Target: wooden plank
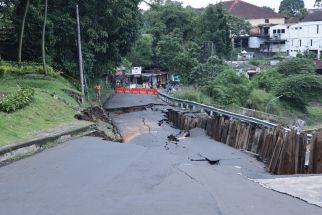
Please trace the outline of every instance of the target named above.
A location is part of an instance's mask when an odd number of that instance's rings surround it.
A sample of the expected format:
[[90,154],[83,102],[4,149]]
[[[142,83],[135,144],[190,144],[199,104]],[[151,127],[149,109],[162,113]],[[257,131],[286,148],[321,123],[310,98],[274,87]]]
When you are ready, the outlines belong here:
[[252,150],[253,145],[255,141],[256,127],[256,125],[252,124],[250,124],[250,130],[248,139],[247,148],[246,150],[251,152]]
[[305,172],[305,158],[306,150],[307,138],[307,134],[303,133],[299,134],[301,135],[297,135],[295,153],[295,173],[298,174],[304,174]]
[[235,141],[236,131],[237,133],[236,126],[236,122],[234,121],[230,121],[228,133],[227,138],[226,144],[230,146],[232,146]]
[[224,121],[224,124],[222,129],[221,142],[225,144],[226,144],[227,140],[228,132],[230,123],[230,119],[229,121],[228,119]]
[[310,152],[309,169],[309,173],[312,174],[322,173],[322,134],[321,132],[317,132],[313,134],[312,142],[310,148]]
[[270,173],[275,174],[277,173],[277,169],[279,164],[279,160],[284,143],[284,139],[285,134],[283,133],[282,132],[279,136],[273,152],[272,157],[268,166],[268,169]]

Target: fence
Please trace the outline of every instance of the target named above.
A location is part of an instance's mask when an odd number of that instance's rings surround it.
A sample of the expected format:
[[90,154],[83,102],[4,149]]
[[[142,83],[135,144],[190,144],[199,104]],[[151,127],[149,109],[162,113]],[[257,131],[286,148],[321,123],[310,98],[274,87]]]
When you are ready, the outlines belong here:
[[118,94],[145,94],[156,95],[158,94],[157,90],[156,90],[152,88],[151,89],[149,88],[128,88],[122,87],[119,87],[115,88],[115,93]]
[[[241,121],[232,119],[226,115],[219,115],[215,113],[211,116],[194,114],[172,110],[169,110],[168,115],[169,121],[179,128],[187,130],[198,127],[206,130],[207,135],[215,140],[223,143],[235,148],[250,152],[256,155],[266,163],[267,171],[273,174],[289,174],[322,173],[322,132],[313,134],[310,146],[309,156],[306,156],[307,146],[308,141],[305,133],[298,134],[296,130],[288,130],[284,129],[280,126],[269,127],[252,122]],[[308,161],[308,168],[306,168],[306,161]]]

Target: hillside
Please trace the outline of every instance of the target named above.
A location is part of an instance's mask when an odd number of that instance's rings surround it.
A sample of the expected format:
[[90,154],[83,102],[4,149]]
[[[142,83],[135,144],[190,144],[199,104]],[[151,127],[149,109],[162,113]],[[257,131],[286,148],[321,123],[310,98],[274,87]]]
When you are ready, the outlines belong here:
[[40,131],[75,122],[76,120],[74,116],[80,108],[76,98],[79,96],[79,92],[69,82],[58,75],[54,77],[46,76],[39,74],[31,74],[20,76],[16,76],[15,73],[0,79],[0,100],[18,91],[22,88],[30,88],[34,90],[33,98],[30,103],[23,108],[7,114],[5,111],[0,111],[0,146],[28,139],[32,137]]

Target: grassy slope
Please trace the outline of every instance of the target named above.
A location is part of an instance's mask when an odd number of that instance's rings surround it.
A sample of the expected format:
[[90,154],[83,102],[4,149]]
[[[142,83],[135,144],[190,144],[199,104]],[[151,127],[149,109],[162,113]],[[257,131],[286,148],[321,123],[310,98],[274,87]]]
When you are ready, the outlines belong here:
[[[75,121],[74,116],[76,111],[72,108],[78,106],[77,102],[61,90],[64,89],[74,89],[66,80],[59,78],[60,79],[44,80],[21,79],[9,80],[0,80],[0,92],[12,92],[18,89],[18,86],[29,86],[35,88],[35,99],[31,104],[23,109],[11,114],[0,112],[0,146],[15,142],[32,137],[33,133],[44,129],[51,128],[64,123]],[[68,105],[50,95],[50,94],[54,93],[68,102],[71,106]]]
[[[322,128],[322,102],[321,102],[314,104],[310,104],[308,107],[308,112],[306,113],[299,113],[298,111],[292,110],[284,110],[282,106],[280,107],[276,107],[281,109],[281,113],[280,116],[282,121],[287,124],[292,123],[297,119],[302,119],[306,121],[305,129]],[[217,105],[213,105],[216,103],[214,99],[204,94],[197,88],[187,87],[183,87],[180,92],[176,92],[174,96],[178,98],[183,99],[194,101],[205,104],[212,105],[216,107],[217,107],[229,110],[229,111],[241,113],[234,106],[232,111],[230,107],[221,107]]]

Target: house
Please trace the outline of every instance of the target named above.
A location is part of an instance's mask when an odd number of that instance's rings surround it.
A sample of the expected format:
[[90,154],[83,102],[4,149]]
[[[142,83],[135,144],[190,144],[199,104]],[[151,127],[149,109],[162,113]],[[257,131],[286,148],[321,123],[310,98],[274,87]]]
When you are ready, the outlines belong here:
[[[222,2],[226,10],[233,15],[237,17],[243,18],[251,24],[252,28],[250,32],[251,35],[247,37],[246,43],[247,42],[248,48],[253,49],[265,49],[265,43],[269,36],[269,27],[280,24],[285,24],[286,20],[286,17],[271,10],[253,5],[249,3],[239,0],[233,0],[229,1]],[[245,39],[241,41],[244,43]],[[243,45],[246,46],[246,44]]]
[[266,42],[269,48],[265,51],[272,52],[284,52],[291,56],[295,57],[298,53],[302,53],[308,50],[316,54],[319,60],[322,55],[322,10],[316,10],[303,19],[302,21],[296,24],[277,25],[270,28],[270,39]]

